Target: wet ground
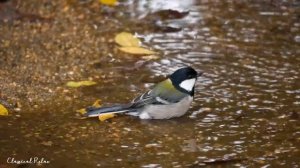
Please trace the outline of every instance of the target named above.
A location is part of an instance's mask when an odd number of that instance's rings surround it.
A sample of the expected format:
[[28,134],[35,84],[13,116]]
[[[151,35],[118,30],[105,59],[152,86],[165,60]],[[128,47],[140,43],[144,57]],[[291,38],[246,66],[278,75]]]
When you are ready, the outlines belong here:
[[[214,167],[300,167],[300,79],[300,1],[199,1],[193,0],[179,1],[161,1],[157,0],[123,1],[116,7],[108,7],[101,5],[98,1],[84,0],[55,1],[39,0],[17,1],[0,2],[0,103],[10,108],[10,117],[0,117],[0,167],[33,167],[32,163],[28,165],[7,164],[7,158],[13,157],[17,160],[26,160],[32,157],[44,158],[51,162],[40,166],[47,167],[197,167],[201,166]],[[99,98],[106,104],[127,102],[176,69],[185,65],[191,65],[196,69],[205,73],[198,81],[195,100],[189,114],[183,117],[164,121],[143,121],[127,116],[121,116],[102,123],[97,120],[79,120],[75,110],[89,105]],[[160,59],[150,60],[119,52],[113,39],[116,34],[123,31],[136,32],[146,46],[158,51]],[[70,80],[95,80],[98,84],[94,86],[78,88],[69,88],[64,85]]]

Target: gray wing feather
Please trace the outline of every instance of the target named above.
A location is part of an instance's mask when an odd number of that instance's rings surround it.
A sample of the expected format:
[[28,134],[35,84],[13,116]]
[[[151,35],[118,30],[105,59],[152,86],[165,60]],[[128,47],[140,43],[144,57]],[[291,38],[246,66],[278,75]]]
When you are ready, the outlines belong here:
[[183,99],[186,95],[187,96],[186,94],[176,90],[171,93],[170,92],[169,90],[157,90],[157,88],[154,88],[154,89],[144,93],[136,98],[132,101],[132,107],[136,108],[146,106],[144,105],[153,104],[157,104],[164,105],[169,104],[176,103]]
[[153,104],[155,101],[155,96],[150,93],[153,91],[149,90],[151,91],[148,91],[141,95],[135,98],[132,102],[132,107],[136,108],[143,107],[145,105],[149,104]]

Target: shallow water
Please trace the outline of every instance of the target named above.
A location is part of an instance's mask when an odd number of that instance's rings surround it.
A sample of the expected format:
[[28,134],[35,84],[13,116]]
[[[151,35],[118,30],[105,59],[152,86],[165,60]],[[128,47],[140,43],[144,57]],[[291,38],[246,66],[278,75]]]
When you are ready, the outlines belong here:
[[[111,70],[117,75],[111,77],[111,82],[103,83],[99,86],[80,89],[76,99],[71,101],[49,102],[43,108],[5,118],[0,118],[0,153],[0,164],[6,164],[7,157],[24,159],[35,156],[49,160],[51,163],[42,166],[57,167],[196,167],[203,165],[227,167],[299,167],[300,129],[299,119],[300,103],[300,44],[299,40],[300,32],[299,12],[300,6],[299,1],[292,1],[288,3],[263,1],[212,2],[188,0],[184,1],[128,1],[120,6],[124,15],[135,21],[130,28],[138,31],[138,36],[144,39],[145,44],[161,52],[161,59],[150,62],[137,71],[118,69]],[[75,110],[87,105],[99,97],[108,104],[127,102],[135,96],[134,92],[141,92],[160,80],[162,76],[170,73],[183,65],[189,65],[204,73],[197,83],[195,99],[189,114],[183,117],[164,121],[143,121],[127,116],[118,117],[101,123],[97,120],[81,120],[74,114]],[[190,11],[186,17],[179,19],[168,19],[160,21],[164,24],[182,28],[179,32],[163,32],[151,30],[151,25],[138,26],[145,14],[169,8],[180,11]],[[102,65],[103,71],[110,71],[113,66],[126,67],[132,60],[119,61],[107,65]]]

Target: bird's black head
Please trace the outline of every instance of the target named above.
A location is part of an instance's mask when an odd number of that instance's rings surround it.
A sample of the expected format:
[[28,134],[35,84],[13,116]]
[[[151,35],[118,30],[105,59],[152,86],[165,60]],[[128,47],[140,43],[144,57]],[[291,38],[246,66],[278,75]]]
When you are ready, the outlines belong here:
[[193,96],[194,94],[194,86],[198,76],[198,73],[191,67],[185,67],[177,70],[172,74],[169,77],[175,87],[179,90],[185,93],[189,94]]

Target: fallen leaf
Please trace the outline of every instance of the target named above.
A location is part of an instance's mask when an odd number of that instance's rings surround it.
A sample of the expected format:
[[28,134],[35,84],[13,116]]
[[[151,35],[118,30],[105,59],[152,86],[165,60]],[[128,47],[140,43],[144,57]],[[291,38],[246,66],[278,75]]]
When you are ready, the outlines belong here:
[[111,118],[115,117],[115,114],[113,113],[108,113],[104,114],[101,114],[98,116],[99,120],[103,122],[104,121]]
[[139,39],[134,36],[130,33],[126,32],[122,32],[118,34],[117,34],[115,38],[115,42],[121,46],[119,49],[124,52],[132,54],[141,55],[145,55],[156,54],[156,52],[149,50],[145,48],[141,47],[140,46],[141,43]]
[[100,3],[106,5],[112,6],[116,6],[117,4],[117,0],[99,0]]
[[115,37],[115,42],[121,46],[124,47],[139,47],[141,42],[140,41],[139,39],[134,36],[130,33],[126,32],[122,32],[118,34]]
[[98,108],[102,106],[101,104],[101,100],[99,99],[97,99],[93,104],[92,106]]
[[124,52],[132,54],[141,55],[147,55],[156,54],[156,52],[140,47],[120,47],[119,49]]
[[68,81],[66,85],[69,87],[76,87],[85,86],[89,86],[97,84],[96,82],[92,81],[81,81],[77,82],[73,81]]
[[7,116],[8,115],[8,111],[4,106],[0,104],[0,115],[5,116]]
[[83,108],[81,109],[75,111],[81,114],[85,114],[87,112],[85,108]]

